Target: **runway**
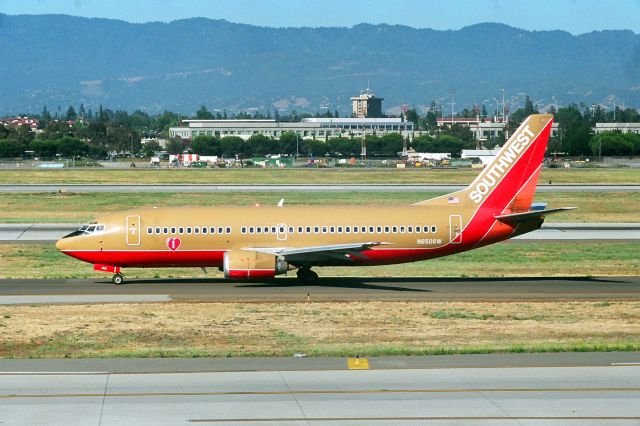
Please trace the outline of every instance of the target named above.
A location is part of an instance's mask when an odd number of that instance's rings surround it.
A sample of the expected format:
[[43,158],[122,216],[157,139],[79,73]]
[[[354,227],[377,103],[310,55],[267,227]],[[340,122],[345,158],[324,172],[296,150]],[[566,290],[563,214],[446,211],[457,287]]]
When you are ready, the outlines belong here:
[[362,370],[218,372],[184,373],[114,374],[107,372],[54,374],[28,373],[0,373],[0,423],[61,425],[78,424],[114,425],[118,424],[278,424],[297,425],[320,424],[441,424],[516,425],[597,424],[630,425],[640,423],[640,365],[618,365],[591,367],[438,368]]
[[321,281],[314,285],[302,285],[293,277],[278,278],[268,283],[252,283],[234,282],[221,279],[128,279],[125,285],[117,286],[111,284],[109,276],[99,279],[80,279],[62,280],[48,279],[0,280],[0,304],[73,303],[178,302],[266,302],[373,301],[531,301],[640,300],[640,277],[603,277],[585,278],[581,277],[517,278],[353,278],[323,277],[320,269]]
[[[517,237],[513,240],[562,241],[579,240],[586,241],[597,241],[601,240],[610,241],[640,241],[640,223],[552,223],[544,223],[541,229]],[[33,223],[16,223],[14,224],[0,224],[0,243],[17,242],[53,242],[79,228],[81,224],[75,224],[53,223],[49,224]]]
[[[129,192],[184,193],[220,192],[409,192],[446,193],[460,190],[468,186],[461,184],[456,185],[448,184],[248,184],[104,184],[1,184],[0,192],[9,193],[56,193],[62,191],[81,193],[101,193],[110,192],[125,193]],[[636,184],[539,184],[536,192],[640,192],[640,185]]]

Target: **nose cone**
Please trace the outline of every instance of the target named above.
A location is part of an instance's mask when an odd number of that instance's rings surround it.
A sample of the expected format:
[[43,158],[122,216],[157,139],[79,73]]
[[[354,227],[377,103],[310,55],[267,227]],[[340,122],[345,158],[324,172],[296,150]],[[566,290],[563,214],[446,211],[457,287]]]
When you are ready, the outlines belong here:
[[56,247],[59,251],[63,252],[70,249],[69,238],[64,238],[65,237],[58,239],[56,243]]

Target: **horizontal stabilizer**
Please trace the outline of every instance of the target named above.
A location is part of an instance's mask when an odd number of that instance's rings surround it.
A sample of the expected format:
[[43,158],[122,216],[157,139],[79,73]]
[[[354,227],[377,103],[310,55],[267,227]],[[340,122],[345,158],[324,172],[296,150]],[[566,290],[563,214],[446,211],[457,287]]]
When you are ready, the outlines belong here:
[[543,218],[547,215],[565,211],[573,210],[577,207],[564,207],[560,208],[541,210],[537,210],[519,213],[510,214],[495,216],[495,220],[496,219],[502,222],[511,223],[516,223],[527,222],[533,219],[539,218]]

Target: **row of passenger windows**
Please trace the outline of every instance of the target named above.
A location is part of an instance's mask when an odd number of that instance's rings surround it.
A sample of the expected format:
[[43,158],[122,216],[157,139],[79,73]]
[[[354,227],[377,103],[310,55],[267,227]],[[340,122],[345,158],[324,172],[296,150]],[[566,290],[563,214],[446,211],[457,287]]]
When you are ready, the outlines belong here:
[[[242,234],[293,234],[296,232],[299,234],[328,234],[355,234],[408,233],[437,233],[437,226],[421,225],[411,226],[413,225],[403,226],[323,226],[291,226],[287,227],[280,225],[278,226],[244,226],[240,229]],[[227,235],[232,233],[232,227],[199,227],[147,227],[147,235],[162,234],[167,235],[176,234],[180,235],[185,234],[214,234]]]
[[232,227],[199,227],[147,227],[147,234],[164,234],[166,235],[173,234],[226,234],[227,235],[232,233]]
[[297,228],[293,226],[285,227],[281,225],[279,227],[273,226],[245,226],[241,228],[241,234],[274,234],[278,233],[283,234],[286,232],[293,234],[297,231],[298,234],[320,234],[324,234],[328,233],[333,234],[363,234],[368,233],[370,234],[379,233],[437,233],[437,226],[424,225],[408,226],[297,226]]

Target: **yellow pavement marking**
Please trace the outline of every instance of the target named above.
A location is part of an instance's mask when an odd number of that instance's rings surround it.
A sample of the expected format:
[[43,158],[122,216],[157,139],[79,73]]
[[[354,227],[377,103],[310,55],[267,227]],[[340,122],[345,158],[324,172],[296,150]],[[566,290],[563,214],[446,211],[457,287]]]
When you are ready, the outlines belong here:
[[347,365],[348,369],[355,370],[368,370],[369,366],[368,359],[364,358],[348,358],[347,361]]

